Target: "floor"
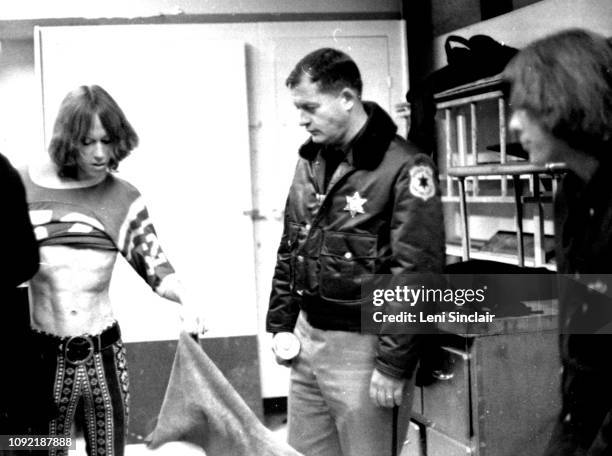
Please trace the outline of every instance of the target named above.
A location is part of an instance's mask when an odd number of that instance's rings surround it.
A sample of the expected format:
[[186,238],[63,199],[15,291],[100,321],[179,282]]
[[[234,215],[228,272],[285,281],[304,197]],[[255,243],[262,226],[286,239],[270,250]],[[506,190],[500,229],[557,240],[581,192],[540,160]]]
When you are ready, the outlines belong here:
[[[206,454],[200,447],[186,443],[180,442],[173,442],[162,446],[156,450],[150,450],[143,444],[139,444],[127,445],[124,456],[201,456]],[[286,398],[275,398],[277,399],[264,400],[264,416],[263,423],[273,434],[280,441],[286,441]],[[76,440],[76,448],[69,451],[69,456],[86,456],[85,442],[83,436],[78,436]]]

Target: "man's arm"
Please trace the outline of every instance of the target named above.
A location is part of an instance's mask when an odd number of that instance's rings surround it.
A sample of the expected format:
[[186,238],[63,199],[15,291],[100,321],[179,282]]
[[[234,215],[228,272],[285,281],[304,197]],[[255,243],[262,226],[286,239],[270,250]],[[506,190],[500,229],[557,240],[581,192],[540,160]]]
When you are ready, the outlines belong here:
[[292,332],[299,313],[299,305],[291,290],[291,270],[290,265],[292,250],[297,244],[297,239],[299,227],[291,224],[288,220],[288,210],[290,202],[288,198],[286,203],[283,232],[281,238],[280,244],[277,251],[277,259],[272,282],[272,286],[266,320],[266,331],[275,334],[281,332]]
[[3,214],[3,221],[0,225],[0,238],[4,242],[0,280],[1,289],[13,288],[31,278],[37,271],[39,267],[39,252],[37,244],[29,217],[26,199],[25,190],[18,173],[4,156],[0,155],[0,193],[4,202],[2,210]]
[[[266,330],[276,335],[280,333],[292,333],[299,313],[299,305],[295,296],[292,295],[291,288],[291,269],[290,265],[291,257],[291,252],[297,243],[298,227],[290,224],[287,215],[290,202],[288,197],[285,208],[284,227],[277,253],[277,259],[274,273],[272,281],[272,287],[266,321]],[[279,364],[287,365],[291,362],[282,359],[277,356],[276,359]]]
[[160,245],[154,226],[149,216],[148,211],[140,196],[132,205],[127,219],[121,232],[125,233],[120,238],[121,252],[131,266],[149,285],[158,295],[176,303],[182,304],[181,311],[181,316],[184,331],[193,334],[199,334],[205,331],[200,315],[200,310],[196,300],[182,284]]
[[[441,273],[444,262],[444,226],[439,187],[436,171],[430,158],[421,154],[416,157],[414,162],[404,165],[396,182],[391,225],[390,240],[393,257],[391,272],[394,277],[398,277],[399,283],[418,286],[427,284],[420,282],[435,273]],[[381,406],[400,405],[404,379],[413,376],[420,356],[422,336],[408,329],[406,334],[383,334],[379,336],[375,365],[370,390],[371,398]]]

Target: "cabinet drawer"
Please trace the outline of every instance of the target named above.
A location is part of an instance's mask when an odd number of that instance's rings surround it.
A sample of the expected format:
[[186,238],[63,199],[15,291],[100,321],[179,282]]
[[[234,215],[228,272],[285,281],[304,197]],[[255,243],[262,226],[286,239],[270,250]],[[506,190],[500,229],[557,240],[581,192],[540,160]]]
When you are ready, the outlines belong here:
[[470,446],[467,445],[455,440],[431,427],[426,427],[426,440],[427,456],[468,456],[474,454]]
[[435,427],[449,436],[465,443],[469,442],[472,432],[470,408],[469,367],[469,357],[466,352],[450,347],[441,347],[448,359],[442,376],[434,383],[422,388],[422,405],[423,415],[428,421],[435,423]]

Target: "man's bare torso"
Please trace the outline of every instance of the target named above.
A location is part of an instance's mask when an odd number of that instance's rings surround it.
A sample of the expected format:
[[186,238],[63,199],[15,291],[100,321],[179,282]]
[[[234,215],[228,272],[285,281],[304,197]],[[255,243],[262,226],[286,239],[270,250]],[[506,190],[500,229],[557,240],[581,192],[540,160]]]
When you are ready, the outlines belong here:
[[32,328],[61,336],[71,336],[85,334],[98,334],[115,320],[109,298],[109,286],[117,253],[112,251],[82,249],[64,246],[41,246],[40,251],[41,262],[39,272],[30,280],[30,307]]

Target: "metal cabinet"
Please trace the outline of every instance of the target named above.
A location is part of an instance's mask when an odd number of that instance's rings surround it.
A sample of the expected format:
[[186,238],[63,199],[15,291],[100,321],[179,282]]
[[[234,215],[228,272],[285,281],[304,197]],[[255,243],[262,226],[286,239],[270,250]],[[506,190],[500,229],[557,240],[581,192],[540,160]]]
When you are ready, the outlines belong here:
[[[549,439],[560,405],[560,384],[561,370],[558,349],[557,314],[555,300],[526,303],[534,312],[526,315],[502,317],[476,328],[438,325],[444,336],[445,371],[437,373],[438,380],[426,386],[416,388],[411,422],[400,422],[401,429],[408,429],[401,455],[446,456],[462,455],[495,456],[537,455],[542,453]],[[437,94],[435,98],[441,130],[438,161],[447,221],[447,239],[450,218],[460,245],[447,246],[447,254],[466,260],[471,258],[495,260],[519,265],[544,266],[554,270],[554,265],[547,263],[544,253],[546,231],[552,233],[552,198],[558,177],[566,167],[563,163],[536,167],[520,156],[521,148],[507,140],[508,109],[499,77],[493,77]],[[487,221],[497,223],[501,221],[509,224],[516,237],[516,250],[505,256],[473,248]],[[529,235],[533,240],[533,250],[527,252],[523,241]]]
[[515,456],[519,454],[537,455],[542,453],[549,439],[560,405],[559,387],[561,370],[559,360],[555,302],[537,303],[542,313],[516,317],[501,318],[486,328],[480,327],[476,333],[467,326],[465,332],[447,334],[443,351],[449,360],[444,364],[449,367],[434,383],[416,389],[415,396],[422,399],[413,408],[412,423],[399,423],[409,428],[401,455],[445,456],[462,455],[489,456]]

